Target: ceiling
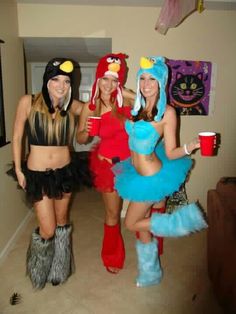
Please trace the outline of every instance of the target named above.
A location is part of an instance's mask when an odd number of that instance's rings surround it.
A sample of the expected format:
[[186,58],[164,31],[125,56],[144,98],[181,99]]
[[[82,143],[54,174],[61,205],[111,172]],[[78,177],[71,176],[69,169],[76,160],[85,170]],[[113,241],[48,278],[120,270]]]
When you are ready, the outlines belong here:
[[[27,62],[46,62],[53,57],[55,57],[55,51],[57,51],[57,56],[65,56],[71,58],[80,63],[96,63],[100,58],[102,56],[112,51],[112,38],[40,38],[24,38],[25,57]],[[148,7],[152,6],[155,7],[162,6],[165,0],[14,0],[18,3],[33,4],[59,4],[72,5],[70,4],[79,5],[93,5],[100,6],[98,5],[117,6],[144,6]],[[206,9],[225,10],[236,10],[236,0],[226,1],[228,0],[204,0],[204,6]]]
[[[14,0],[18,3],[39,4],[61,4],[68,5],[72,4],[77,5],[93,5],[100,6],[98,5],[113,6],[155,6],[153,7],[161,6],[164,2],[164,0]],[[236,9],[236,0],[204,0],[204,5],[206,9]]]
[[[51,58],[56,57],[67,57],[72,59],[80,63],[95,63],[104,55],[112,51],[112,39],[110,38],[58,38],[38,38],[23,38],[24,44],[25,58],[27,62],[48,62]],[[55,57],[55,50],[57,54]]]

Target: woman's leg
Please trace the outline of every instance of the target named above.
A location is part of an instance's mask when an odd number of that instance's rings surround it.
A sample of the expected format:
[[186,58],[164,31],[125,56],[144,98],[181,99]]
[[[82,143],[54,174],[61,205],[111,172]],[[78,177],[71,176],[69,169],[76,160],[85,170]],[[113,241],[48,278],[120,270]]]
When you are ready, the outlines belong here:
[[148,213],[149,213],[151,205],[150,203],[138,202],[130,202],[129,206],[128,207],[125,219],[125,225],[127,229],[133,232],[138,232],[136,231],[143,232],[149,232],[150,228],[149,229],[150,219]]
[[105,223],[108,225],[115,225],[118,223],[120,223],[120,217],[122,206],[122,199],[121,199],[116,191],[112,191],[114,192],[102,193],[102,195],[105,207]]
[[54,236],[56,225],[56,219],[54,207],[54,203],[53,199],[50,199],[46,196],[44,196],[42,200],[34,203],[34,207],[36,214],[39,226],[39,232],[40,236],[44,239],[48,239]]
[[54,204],[56,219],[56,224],[62,226],[68,223],[69,215],[69,205],[71,197],[71,193],[64,193],[63,196],[63,198],[59,200],[54,200]]
[[64,193],[62,199],[58,200],[54,200],[54,205],[57,225],[55,235],[55,253],[53,259],[52,265],[48,277],[48,282],[51,282],[54,286],[65,282],[72,273],[72,262],[73,264],[72,247],[71,239],[72,227],[68,222],[68,212],[69,204],[71,196],[71,193]]
[[200,231],[202,229],[207,228],[207,224],[202,211],[196,203],[192,203],[177,208],[174,212],[170,214],[166,214],[154,213],[151,218],[149,224],[150,222],[150,229],[152,233],[156,236],[171,237],[179,237],[188,235],[194,232]]
[[178,208],[173,213],[169,214],[154,213],[150,218],[141,218],[143,212],[148,205],[140,202],[141,203],[130,203],[127,213],[125,221],[126,226],[129,230],[134,231],[150,231],[153,235],[157,236],[168,237],[174,237],[185,236],[193,232],[195,232],[208,227],[205,220],[202,212],[198,205],[195,203],[188,204]]
[[143,230],[138,232],[139,238],[136,243],[136,249],[138,260],[138,274],[136,278],[136,283],[137,287],[142,287],[159,284],[161,280],[162,276],[162,271],[160,265],[158,253],[158,249],[157,240],[152,238],[152,236],[148,229],[146,225],[150,215],[150,208],[151,204],[145,203],[133,203],[131,202],[128,209],[125,221],[126,227],[132,231]]
[[104,265],[109,272],[114,273],[118,273],[121,268],[123,268],[124,261],[125,257],[125,251],[124,244],[120,229],[120,217],[122,206],[122,201],[116,191],[106,193],[102,193],[103,198],[105,207],[105,212],[104,235],[102,248],[101,255]]
[[[152,208],[151,206],[150,217],[155,213],[165,213],[166,211],[166,201],[164,200],[158,203],[153,204]],[[159,256],[163,254],[163,245],[164,239],[163,237],[155,236],[157,240],[158,246],[158,252]]]
[[136,283],[137,287],[142,287],[154,285],[159,284],[162,278],[162,271],[159,260],[157,239],[152,239],[149,243],[144,243],[139,240],[137,240],[136,245],[136,249],[138,260],[138,275],[136,278]]
[[38,220],[39,226],[32,234],[31,242],[27,251],[27,273],[31,280],[33,287],[37,289],[41,289],[45,286],[49,272],[51,267],[54,254],[54,238],[53,238],[55,230],[55,215],[53,207],[53,201],[49,199],[45,196],[42,200],[35,203],[34,206]]

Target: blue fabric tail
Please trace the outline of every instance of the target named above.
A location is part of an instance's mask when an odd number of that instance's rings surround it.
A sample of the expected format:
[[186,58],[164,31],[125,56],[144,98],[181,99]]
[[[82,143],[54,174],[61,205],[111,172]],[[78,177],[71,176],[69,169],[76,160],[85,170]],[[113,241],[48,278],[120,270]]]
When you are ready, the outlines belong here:
[[160,214],[156,213],[152,215],[150,223],[150,230],[153,234],[157,236],[170,237],[176,237],[185,236],[191,233],[198,231],[202,229],[207,228],[207,224],[200,209],[196,203],[192,203],[179,208],[171,214]]
[[144,287],[159,284],[162,278],[162,270],[160,266],[159,257],[158,255],[157,240],[153,238],[152,242],[146,243],[142,243],[141,241],[137,240],[136,244],[136,248],[138,259],[138,268],[139,272],[137,277],[136,280],[136,286],[139,287]]

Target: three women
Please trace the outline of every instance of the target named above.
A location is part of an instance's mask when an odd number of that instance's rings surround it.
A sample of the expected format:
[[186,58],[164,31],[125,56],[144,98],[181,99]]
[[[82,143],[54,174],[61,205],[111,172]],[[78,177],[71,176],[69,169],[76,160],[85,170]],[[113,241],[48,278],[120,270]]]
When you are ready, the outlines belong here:
[[[89,133],[91,126],[87,118],[92,115],[101,116],[101,124],[99,133],[100,141],[91,154],[90,164],[95,186],[102,194],[105,207],[104,236],[101,254],[104,265],[109,272],[116,273],[123,267],[125,256],[125,249],[120,227],[120,214],[122,206],[122,198],[130,201],[125,221],[127,228],[140,234],[136,244],[139,266],[139,274],[136,281],[137,286],[147,286],[160,283],[162,271],[159,263],[157,241],[151,236],[182,236],[201,229],[207,226],[201,212],[196,204],[190,204],[177,210],[172,214],[154,214],[149,218],[152,205],[157,202],[160,210],[165,206],[165,199],[179,189],[186,179],[192,165],[191,158],[185,157],[200,146],[195,140],[181,147],[176,146],[176,130],[177,122],[175,110],[166,103],[166,86],[168,75],[168,70],[163,57],[142,58],[137,77],[137,93],[131,120],[132,98],[123,87],[127,71],[124,54],[108,54],[99,61],[96,72],[96,79],[93,86],[91,101],[83,105],[72,98],[72,84],[73,62],[65,59],[54,59],[49,62],[44,73],[42,93],[35,96],[27,95],[23,96],[19,103],[14,126],[13,149],[16,175],[20,186],[25,189],[33,201],[40,227],[34,231],[27,256],[27,269],[34,287],[43,288],[47,281],[57,284],[64,282],[71,273],[71,246],[70,242],[71,226],[68,222],[68,206],[73,185],[77,178],[76,169],[71,161],[69,149],[74,129],[74,115],[80,114],[80,120],[77,132],[77,141],[82,145],[90,139]],[[21,164],[22,139],[25,126],[28,134],[30,151],[27,162],[27,168],[23,171]]]

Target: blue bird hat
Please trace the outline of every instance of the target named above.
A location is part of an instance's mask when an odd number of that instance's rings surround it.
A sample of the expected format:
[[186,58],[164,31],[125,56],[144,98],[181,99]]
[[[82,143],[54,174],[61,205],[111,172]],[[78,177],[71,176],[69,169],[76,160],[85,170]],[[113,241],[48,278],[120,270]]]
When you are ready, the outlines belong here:
[[137,86],[136,97],[134,105],[132,112],[131,112],[133,116],[136,116],[141,107],[145,108],[145,100],[143,96],[140,91],[140,77],[143,73],[147,73],[157,80],[159,84],[159,98],[156,105],[158,112],[154,119],[157,122],[161,120],[166,109],[167,98],[166,95],[166,90],[165,90],[167,82],[168,76],[168,68],[165,62],[165,58],[161,56],[153,57],[142,57],[140,60],[140,68],[137,73]]

